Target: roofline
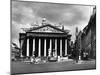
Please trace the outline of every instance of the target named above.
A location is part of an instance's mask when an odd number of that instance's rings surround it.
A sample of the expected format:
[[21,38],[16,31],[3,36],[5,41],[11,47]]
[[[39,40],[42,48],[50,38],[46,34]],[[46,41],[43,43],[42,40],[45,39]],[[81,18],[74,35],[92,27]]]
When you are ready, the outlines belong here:
[[26,31],[28,32],[34,30],[38,30],[36,29],[42,28],[48,26],[49,26],[58,30],[65,33],[70,33],[68,32],[67,32],[56,27],[51,25],[52,24],[48,24],[46,25],[40,26],[35,28],[31,28],[33,29]]

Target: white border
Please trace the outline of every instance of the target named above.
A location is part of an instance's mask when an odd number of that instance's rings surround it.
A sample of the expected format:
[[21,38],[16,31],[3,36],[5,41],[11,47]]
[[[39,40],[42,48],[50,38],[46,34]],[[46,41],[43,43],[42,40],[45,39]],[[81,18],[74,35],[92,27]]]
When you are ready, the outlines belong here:
[[[1,34],[0,39],[0,75],[9,75],[10,73],[9,74],[10,70],[10,0],[0,0],[0,36]],[[97,70],[93,70],[81,71],[77,71],[57,72],[47,73],[43,73],[39,74],[39,73],[33,75],[65,75],[67,74],[72,75],[76,75],[74,74],[81,75],[79,74],[83,75],[87,74],[92,75],[98,75],[100,71],[100,52],[99,48],[100,49],[99,47],[100,43],[99,44],[100,38],[99,40],[100,36],[99,30],[100,24],[99,26],[100,22],[100,9],[99,11],[100,7],[100,0],[33,0],[35,1],[46,2],[61,3],[77,4],[93,5],[96,5],[97,7]],[[32,74],[27,74],[30,75]]]

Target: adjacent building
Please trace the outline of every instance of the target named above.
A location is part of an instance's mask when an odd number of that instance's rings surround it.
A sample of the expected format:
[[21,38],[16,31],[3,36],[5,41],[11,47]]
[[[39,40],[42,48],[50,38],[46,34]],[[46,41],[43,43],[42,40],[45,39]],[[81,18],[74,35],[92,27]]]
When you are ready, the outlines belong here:
[[83,58],[83,53],[87,53],[89,59],[90,58],[95,59],[96,57],[96,7],[95,9],[94,7],[93,12],[92,16],[91,16],[87,26],[81,31],[79,32],[78,37],[78,50],[81,51],[81,55]]
[[14,43],[12,43],[11,46],[11,59],[13,60],[17,60],[15,59],[20,58],[20,48],[18,48],[18,46]]

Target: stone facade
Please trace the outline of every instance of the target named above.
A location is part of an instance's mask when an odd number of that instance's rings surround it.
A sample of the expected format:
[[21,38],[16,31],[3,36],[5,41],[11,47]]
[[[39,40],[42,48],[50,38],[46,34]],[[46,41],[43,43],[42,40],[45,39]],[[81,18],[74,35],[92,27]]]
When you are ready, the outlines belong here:
[[49,24],[45,24],[47,25],[38,26],[40,27],[31,28],[24,33],[20,33],[19,36],[20,46],[22,51],[21,52],[22,56],[27,57],[35,56],[36,57],[42,57],[55,56],[53,55],[57,56],[61,56],[62,57],[67,55],[68,53],[69,44],[71,36],[72,35],[68,34],[70,33],[63,30]]

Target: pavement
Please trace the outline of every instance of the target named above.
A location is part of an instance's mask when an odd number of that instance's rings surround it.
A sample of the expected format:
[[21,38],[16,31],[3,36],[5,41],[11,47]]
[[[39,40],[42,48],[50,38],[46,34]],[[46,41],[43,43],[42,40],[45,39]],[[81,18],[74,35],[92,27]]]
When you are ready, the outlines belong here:
[[23,62],[11,62],[11,73],[14,74],[20,74],[35,73],[50,72],[65,71],[80,70],[84,70],[95,69],[96,67],[95,61],[94,60],[90,61],[84,61],[80,60],[77,64],[75,61],[70,60],[70,61],[55,62],[51,62],[38,64],[27,64]]
[[94,60],[89,60],[87,61],[79,60],[78,63],[75,64],[95,64],[97,62]]

